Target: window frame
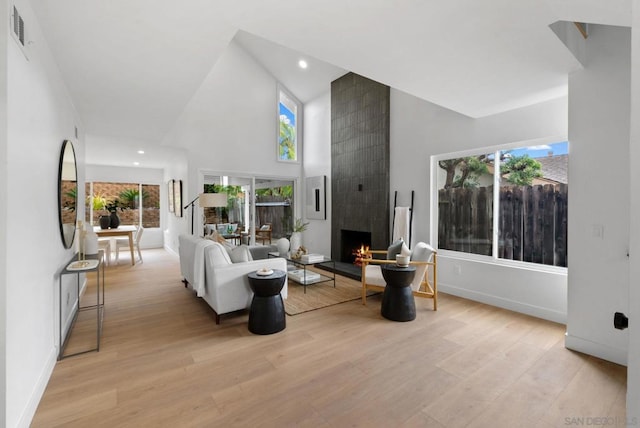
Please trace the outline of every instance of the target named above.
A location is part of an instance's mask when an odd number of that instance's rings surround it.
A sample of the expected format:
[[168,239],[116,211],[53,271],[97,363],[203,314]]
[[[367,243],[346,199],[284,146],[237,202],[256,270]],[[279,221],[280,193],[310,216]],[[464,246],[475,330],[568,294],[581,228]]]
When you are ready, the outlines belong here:
[[[158,226],[149,226],[144,229],[158,229],[162,228],[162,184],[139,182],[102,181],[96,180],[92,180],[85,183],[89,185],[89,189],[87,193],[87,199],[94,195],[94,183],[105,184],[114,184],[118,185],[129,184],[137,186],[137,190],[142,196],[143,186],[158,186],[158,196],[159,194],[158,203],[159,207],[158,209],[159,215],[158,222]],[[138,221],[132,225],[136,226],[142,226],[144,221],[144,211],[145,207],[142,199],[140,202],[138,208],[133,208],[138,211]],[[85,221],[86,221],[95,226],[93,223],[93,216],[94,212],[92,204],[85,202]],[[173,180],[169,180],[170,184]]]
[[[302,156],[303,113],[303,105],[285,86],[278,82],[276,93],[276,142],[275,146],[276,152],[276,160],[280,162],[293,163],[300,163]],[[280,155],[280,106],[281,94],[292,101],[296,105],[295,120],[295,159],[283,159]]]
[[[500,151],[511,150],[538,145],[559,143],[565,141],[569,141],[565,135],[528,140],[504,144],[488,146],[430,156],[430,183],[430,233],[432,244],[437,250],[439,255],[455,259],[473,261],[502,266],[519,268],[543,272],[560,273],[568,273],[568,267],[555,266],[524,261],[498,258],[499,228],[499,215],[493,215],[492,255],[489,256],[438,248],[438,241],[439,212],[438,205],[438,161],[491,153],[496,154]],[[494,189],[493,198],[493,213],[499,212],[499,191],[494,190],[500,188],[500,164],[496,163],[494,169],[493,185]]]

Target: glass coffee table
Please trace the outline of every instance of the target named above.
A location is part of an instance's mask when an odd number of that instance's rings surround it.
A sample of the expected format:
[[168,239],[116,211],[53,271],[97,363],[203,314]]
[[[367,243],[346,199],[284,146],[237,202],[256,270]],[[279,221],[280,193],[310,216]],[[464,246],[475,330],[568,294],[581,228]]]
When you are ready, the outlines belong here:
[[[332,282],[335,289],[335,261],[325,256],[322,256],[322,260],[317,259],[313,259],[309,261],[303,261],[300,259],[294,259],[289,256],[286,257],[282,257],[287,260],[288,264],[292,264],[295,268],[287,270],[288,278],[304,286],[304,292],[306,295],[306,286],[325,282]],[[307,268],[325,264],[333,266],[331,270],[332,276],[325,275],[308,269]],[[269,258],[281,257],[278,252],[272,252],[268,253]]]

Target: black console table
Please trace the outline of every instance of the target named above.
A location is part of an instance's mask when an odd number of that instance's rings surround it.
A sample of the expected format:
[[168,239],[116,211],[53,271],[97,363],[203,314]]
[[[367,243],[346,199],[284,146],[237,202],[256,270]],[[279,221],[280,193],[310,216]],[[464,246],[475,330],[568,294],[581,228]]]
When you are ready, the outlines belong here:
[[[72,260],[61,270],[59,277],[59,345],[58,360],[72,356],[94,351],[99,351],[102,328],[102,324],[104,309],[104,276],[105,278],[103,252],[99,250],[99,253],[94,255],[87,255],[85,258],[88,265],[84,266],[79,262],[77,253]],[[70,354],[64,355],[64,351],[74,326],[81,311],[86,311],[90,310],[96,310],[96,347]],[[69,275],[74,273],[77,277],[76,285],[77,289],[77,300],[74,317],[68,328],[67,333],[63,336],[62,299],[62,279],[64,275]],[[81,298],[80,293],[80,274],[89,272],[96,272],[96,303],[91,305],[81,306],[80,302]]]
[[392,264],[385,264],[381,266],[382,274],[386,282],[386,286],[384,290],[381,308],[381,313],[383,317],[395,321],[413,321],[416,317],[415,300],[410,285],[415,275],[416,269],[414,266],[402,267]]

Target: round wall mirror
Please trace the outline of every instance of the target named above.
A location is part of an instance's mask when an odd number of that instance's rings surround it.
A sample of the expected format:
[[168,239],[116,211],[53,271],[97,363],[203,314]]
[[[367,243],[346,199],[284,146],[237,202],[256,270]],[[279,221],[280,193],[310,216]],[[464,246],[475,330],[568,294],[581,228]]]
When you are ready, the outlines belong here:
[[62,145],[59,167],[58,197],[59,205],[59,222],[61,235],[63,246],[67,249],[71,248],[75,237],[77,213],[76,211],[77,203],[77,172],[75,152],[71,141],[65,140]]

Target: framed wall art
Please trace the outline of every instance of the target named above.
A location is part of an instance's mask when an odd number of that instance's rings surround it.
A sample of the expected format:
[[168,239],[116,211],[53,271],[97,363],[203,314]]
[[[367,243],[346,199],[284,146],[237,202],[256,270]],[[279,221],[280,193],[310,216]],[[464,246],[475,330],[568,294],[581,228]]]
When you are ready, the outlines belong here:
[[175,212],[174,201],[174,180],[172,179],[168,181],[167,193],[168,195],[168,204],[169,212],[173,213]]
[[319,219],[326,220],[326,176],[320,176],[308,177],[306,180],[306,219]]
[[182,198],[182,180],[173,180],[174,184],[173,188],[174,208],[174,212],[177,217],[183,217]]

